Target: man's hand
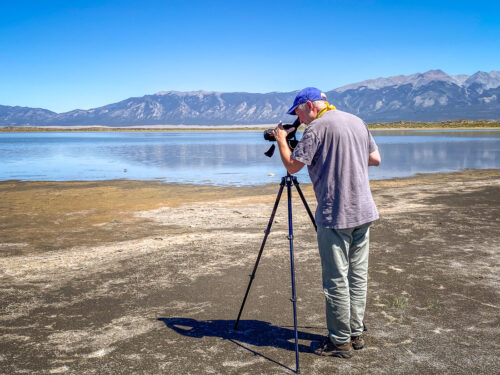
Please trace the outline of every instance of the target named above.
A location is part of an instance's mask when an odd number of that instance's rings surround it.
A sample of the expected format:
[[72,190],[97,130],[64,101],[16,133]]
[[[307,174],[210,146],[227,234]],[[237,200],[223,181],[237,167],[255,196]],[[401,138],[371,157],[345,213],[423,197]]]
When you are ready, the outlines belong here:
[[279,143],[286,143],[286,138],[288,134],[288,132],[284,129],[281,120],[275,129],[274,128],[272,135],[277,139],[275,140]]
[[303,163],[297,160],[291,158],[291,151],[289,147],[287,142],[287,138],[288,132],[284,129],[281,120],[277,127],[273,130],[273,134],[277,141],[278,147],[283,164],[287,170],[290,174],[294,174],[298,172],[304,165]]

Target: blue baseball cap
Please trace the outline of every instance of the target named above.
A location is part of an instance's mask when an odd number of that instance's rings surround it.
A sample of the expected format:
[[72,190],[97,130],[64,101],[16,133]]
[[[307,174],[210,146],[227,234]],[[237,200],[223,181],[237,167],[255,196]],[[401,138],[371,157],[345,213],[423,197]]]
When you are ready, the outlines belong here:
[[287,114],[291,115],[295,115],[295,110],[299,105],[309,101],[313,102],[317,100],[324,100],[324,97],[322,97],[322,93],[319,89],[312,87],[308,87],[303,89],[297,94],[297,95],[292,106],[287,112]]

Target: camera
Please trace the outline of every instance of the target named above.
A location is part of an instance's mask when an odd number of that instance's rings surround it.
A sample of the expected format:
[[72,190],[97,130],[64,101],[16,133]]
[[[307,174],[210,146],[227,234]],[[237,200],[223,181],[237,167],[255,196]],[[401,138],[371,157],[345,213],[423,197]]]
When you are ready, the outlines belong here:
[[[299,141],[296,138],[296,132],[301,123],[298,117],[292,124],[284,124],[283,127],[288,133],[286,138],[289,148],[293,151]],[[276,138],[272,135],[273,129],[265,130],[263,135],[265,140],[272,142],[276,142]],[[264,154],[269,157],[273,156],[275,149],[274,143]]]

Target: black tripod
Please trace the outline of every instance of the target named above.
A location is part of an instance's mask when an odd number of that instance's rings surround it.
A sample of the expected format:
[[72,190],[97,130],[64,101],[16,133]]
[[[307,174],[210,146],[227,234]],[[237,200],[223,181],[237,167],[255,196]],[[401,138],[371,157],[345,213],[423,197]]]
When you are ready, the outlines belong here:
[[260,260],[267,238],[270,233],[271,228],[279,203],[285,185],[287,186],[288,206],[288,222],[289,234],[287,237],[289,241],[290,253],[291,274],[292,296],[291,301],[293,305],[293,310],[295,341],[296,367],[296,373],[300,373],[299,361],[298,338],[297,324],[296,303],[294,267],[293,244],[293,235],[292,212],[292,198],[291,185],[295,186],[311,220],[316,230],[317,229],[313,214],[310,209],[300,188],[299,183],[296,177],[287,173],[287,176],[282,177],[278,193],[268,225],[265,231],[265,235],[255,264],[250,279],[234,328],[237,329],[240,318],[248,295],[258,267]]

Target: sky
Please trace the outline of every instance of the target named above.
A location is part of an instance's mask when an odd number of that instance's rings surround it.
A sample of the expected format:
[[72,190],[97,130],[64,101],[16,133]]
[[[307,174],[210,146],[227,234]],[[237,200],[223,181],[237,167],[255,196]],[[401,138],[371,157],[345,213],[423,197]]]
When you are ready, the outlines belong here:
[[0,105],[45,108],[59,113],[75,109],[91,109],[126,99],[164,91],[240,91],[261,93],[274,91],[287,92],[313,85],[325,91],[367,79],[440,69],[451,75],[500,70],[500,1],[405,1],[348,0],[280,1],[215,1],[123,0],[5,1],[0,3]]

